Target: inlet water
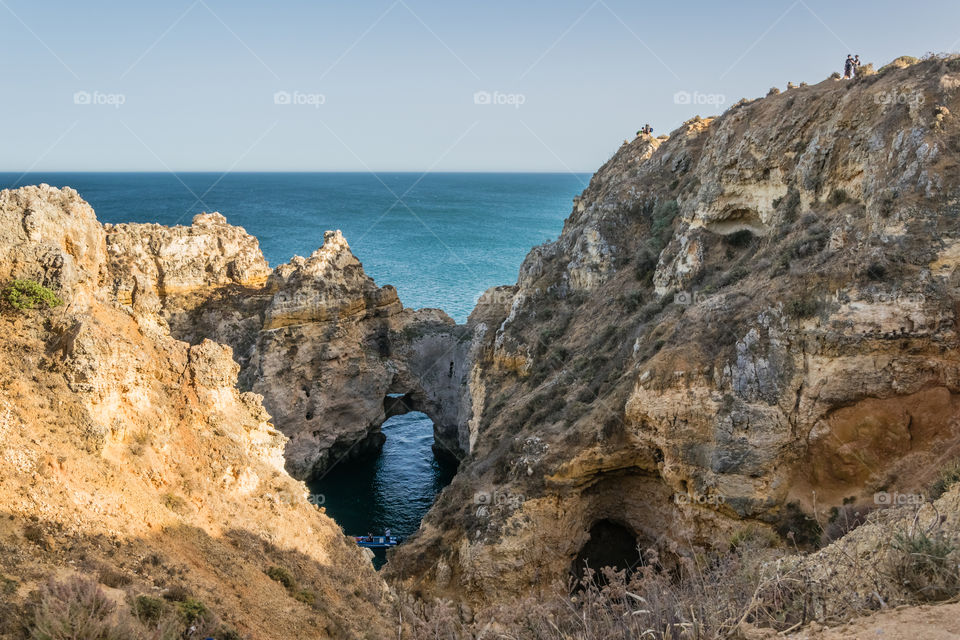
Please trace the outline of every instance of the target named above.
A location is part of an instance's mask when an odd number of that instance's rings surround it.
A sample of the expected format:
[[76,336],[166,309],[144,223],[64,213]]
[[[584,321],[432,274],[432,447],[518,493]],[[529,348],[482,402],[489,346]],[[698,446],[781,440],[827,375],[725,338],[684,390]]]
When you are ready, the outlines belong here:
[[[414,533],[440,490],[450,483],[456,470],[455,464],[444,459],[437,459],[433,453],[433,423],[424,413],[412,412],[388,419],[381,427],[386,439],[379,457],[362,461],[353,460],[336,465],[323,477],[310,483],[309,489],[323,504],[327,513],[350,535],[381,535],[388,527],[394,536],[408,537]],[[379,568],[385,561],[385,551],[376,550],[374,564]]]

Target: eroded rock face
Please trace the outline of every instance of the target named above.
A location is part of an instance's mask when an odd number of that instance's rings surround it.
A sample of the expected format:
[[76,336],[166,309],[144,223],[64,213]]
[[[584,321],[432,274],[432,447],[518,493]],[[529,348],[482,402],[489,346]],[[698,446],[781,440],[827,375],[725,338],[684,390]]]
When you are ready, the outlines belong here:
[[97,289],[103,274],[105,251],[105,234],[95,217],[93,210],[73,189],[56,189],[44,184],[13,190],[0,190],[0,245],[5,249],[0,263],[0,280],[23,278],[33,280],[57,290],[65,301],[76,304],[79,309],[92,303],[90,294]]
[[[117,302],[117,256],[125,256],[95,220],[92,210],[71,190],[40,186],[0,192],[0,279],[29,278],[56,289],[68,304],[49,310],[0,309],[0,495],[5,581],[3,616],[10,620],[23,620],[19,606],[50,577],[62,580],[75,573],[90,579],[111,571],[134,593],[154,593],[159,587],[181,585],[231,627],[251,637],[295,637],[309,627],[319,636],[387,635],[383,607],[390,607],[386,589],[355,545],[348,544],[336,523],[307,501],[307,488],[284,472],[286,437],[275,428],[258,394],[237,389],[238,366],[229,347],[206,339],[191,345],[172,337],[163,318]],[[228,275],[195,270],[167,250],[173,245],[154,230],[144,234],[163,256],[139,263],[132,294],[159,299],[172,294],[155,280],[196,288],[260,279],[256,260]],[[195,244],[222,249],[213,260],[228,272],[244,251],[242,245],[210,244],[195,237],[205,233],[203,217],[199,229],[171,231],[186,256]],[[284,566],[296,572],[299,588],[323,594],[323,609],[298,602],[265,573],[270,566]]]
[[736,105],[718,118],[691,120],[666,138],[637,137],[602,167],[576,202],[559,240],[530,251],[515,287],[490,290],[472,314],[470,458],[425,520],[421,532],[392,557],[387,575],[425,593],[490,603],[566,577],[597,522],[608,521],[633,533],[639,545],[655,550],[663,561],[691,555],[696,547],[721,547],[746,524],[780,530],[790,517],[817,509],[822,522],[843,501],[872,502],[874,490],[918,491],[934,477],[943,461],[960,453],[960,252],[960,124],[954,115],[960,107],[960,58],[931,60],[846,82],[831,80]]
[[379,429],[391,410],[389,395],[403,394],[405,410],[425,411],[434,421],[439,448],[453,457],[462,457],[468,443],[458,436],[472,409],[461,396],[468,367],[464,364],[469,344],[464,331],[440,310],[405,310],[392,286],[379,287],[367,276],[339,230],[326,233],[323,246],[306,258],[297,256],[270,272],[255,240],[241,228],[229,225],[220,214],[201,214],[187,227],[166,228],[159,225],[114,225],[107,231],[112,289],[117,303],[144,317],[165,320],[174,335],[195,345],[208,338],[231,346],[240,368],[240,387],[259,394],[277,426],[289,439],[285,450],[288,472],[302,479],[320,474],[343,460],[376,453],[384,440]]

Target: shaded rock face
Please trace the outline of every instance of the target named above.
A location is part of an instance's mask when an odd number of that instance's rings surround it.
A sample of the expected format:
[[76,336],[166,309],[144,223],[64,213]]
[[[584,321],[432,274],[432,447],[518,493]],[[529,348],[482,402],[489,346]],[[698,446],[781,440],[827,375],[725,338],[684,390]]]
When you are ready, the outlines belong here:
[[696,547],[722,547],[745,525],[784,531],[794,513],[817,514],[823,523],[844,500],[872,504],[874,491],[921,491],[947,459],[960,455],[960,163],[960,58],[927,60],[847,82],[831,80],[736,105],[718,118],[690,120],[667,138],[640,137],[625,145],[598,171],[575,204],[558,241],[532,249],[520,270],[517,285],[489,290],[472,314],[468,388],[472,414],[463,427],[471,456],[426,518],[420,532],[392,556],[386,574],[416,591],[484,604],[517,595],[566,576],[601,523],[610,523],[665,560],[691,555]]
[[469,343],[464,331],[440,310],[405,310],[392,286],[379,287],[366,274],[339,231],[326,233],[323,246],[306,259],[298,256],[270,271],[254,238],[217,214],[200,214],[189,228],[128,223],[107,228],[111,290],[117,302],[139,314],[163,318],[175,336],[194,344],[209,339],[230,345],[240,366],[240,387],[263,396],[264,405],[288,440],[285,452],[288,472],[301,480],[322,474],[339,462],[378,452],[384,437],[379,429],[388,416],[388,395],[404,394],[405,409],[425,412],[434,422],[439,450],[459,459],[465,450],[458,437],[460,425],[470,418],[470,406],[461,401]]
[[[151,260],[141,260],[123,238],[131,229],[104,230],[75,191],[41,186],[0,192],[0,279],[29,278],[55,289],[67,304],[57,308],[21,311],[0,307],[0,535],[3,539],[3,572],[8,585],[3,598],[3,616],[10,623],[28,620],[21,606],[48,578],[115,572],[134,593],[148,593],[175,580],[232,627],[252,637],[295,637],[308,627],[319,637],[385,636],[388,632],[383,614],[390,597],[365,557],[343,537],[340,527],[307,500],[307,488],[284,472],[286,437],[275,428],[259,394],[237,389],[238,366],[229,347],[204,338],[192,345],[172,337],[164,319],[147,311],[156,301],[213,284],[243,287],[263,282],[265,263],[250,252],[246,234],[225,236],[222,243],[208,243],[206,221],[222,224],[216,217],[204,217],[193,229],[143,233],[144,242],[152,246]],[[303,605],[264,572],[277,564],[295,569],[300,588],[323,594],[323,608]],[[184,262],[197,245],[207,246],[220,274]],[[137,271],[119,271],[118,263],[136,264]],[[117,303],[129,291],[129,304]]]

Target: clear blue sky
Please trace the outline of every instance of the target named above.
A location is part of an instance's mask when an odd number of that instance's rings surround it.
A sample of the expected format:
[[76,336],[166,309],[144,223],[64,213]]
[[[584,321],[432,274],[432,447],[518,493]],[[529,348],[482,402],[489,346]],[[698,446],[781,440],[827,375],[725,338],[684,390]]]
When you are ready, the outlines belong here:
[[[159,170],[593,171],[646,121],[663,134],[693,115],[719,112],[742,97],[756,97],[790,81],[818,82],[839,68],[848,51],[881,65],[898,55],[956,51],[960,46],[960,4],[957,0],[840,2],[829,0],[668,1],[584,0],[483,1],[421,0],[251,2],[244,0],[84,1],[0,0],[0,63],[3,72],[1,171]],[[691,104],[676,104],[678,90],[691,93]]]

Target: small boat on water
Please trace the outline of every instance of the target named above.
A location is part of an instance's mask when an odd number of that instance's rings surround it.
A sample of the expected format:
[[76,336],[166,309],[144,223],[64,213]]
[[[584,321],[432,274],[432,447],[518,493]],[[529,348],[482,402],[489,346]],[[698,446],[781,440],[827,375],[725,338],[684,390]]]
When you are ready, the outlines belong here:
[[359,546],[374,549],[383,549],[392,547],[398,545],[402,540],[399,536],[352,536]]

